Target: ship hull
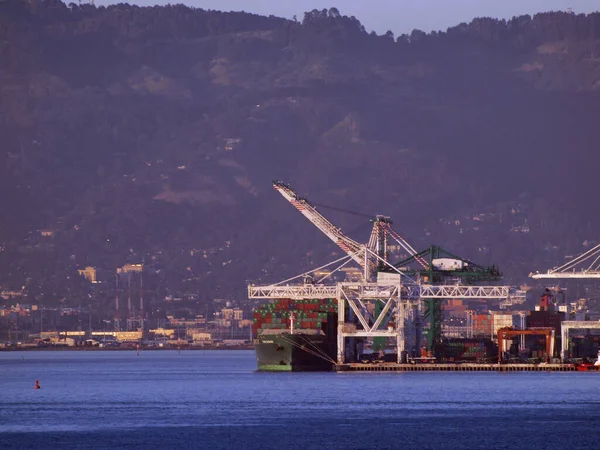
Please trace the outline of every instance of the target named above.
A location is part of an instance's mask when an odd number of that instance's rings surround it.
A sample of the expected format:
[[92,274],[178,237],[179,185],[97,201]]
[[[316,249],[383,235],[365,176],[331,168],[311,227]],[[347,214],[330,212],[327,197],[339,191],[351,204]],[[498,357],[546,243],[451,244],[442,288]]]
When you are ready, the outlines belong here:
[[294,372],[305,371],[333,371],[336,347],[322,335],[304,334],[300,332],[294,335],[288,334],[260,336],[255,340],[255,347],[258,369],[260,371]]

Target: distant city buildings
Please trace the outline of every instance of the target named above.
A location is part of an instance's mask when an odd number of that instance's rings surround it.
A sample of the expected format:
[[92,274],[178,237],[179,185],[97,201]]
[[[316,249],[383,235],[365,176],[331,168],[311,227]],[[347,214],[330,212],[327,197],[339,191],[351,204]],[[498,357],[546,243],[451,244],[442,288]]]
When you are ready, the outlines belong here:
[[97,272],[95,268],[90,266],[88,266],[83,269],[79,269],[78,271],[79,275],[83,276],[85,279],[94,284],[98,283],[97,276]]
[[0,291],[0,297],[5,300],[9,300],[11,299],[23,297],[24,293],[23,291],[3,290],[4,291]]
[[117,274],[141,273],[143,272],[143,265],[141,264],[127,264],[119,268],[117,268]]

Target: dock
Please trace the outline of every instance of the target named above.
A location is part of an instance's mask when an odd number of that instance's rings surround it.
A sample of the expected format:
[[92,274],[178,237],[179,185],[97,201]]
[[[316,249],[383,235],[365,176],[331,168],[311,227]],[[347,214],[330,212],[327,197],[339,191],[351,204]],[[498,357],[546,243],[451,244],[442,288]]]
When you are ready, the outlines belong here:
[[412,372],[426,371],[477,372],[485,371],[488,372],[574,372],[578,370],[574,364],[445,364],[441,363],[437,364],[409,364],[387,363],[348,363],[346,364],[337,364],[334,371],[341,372]]

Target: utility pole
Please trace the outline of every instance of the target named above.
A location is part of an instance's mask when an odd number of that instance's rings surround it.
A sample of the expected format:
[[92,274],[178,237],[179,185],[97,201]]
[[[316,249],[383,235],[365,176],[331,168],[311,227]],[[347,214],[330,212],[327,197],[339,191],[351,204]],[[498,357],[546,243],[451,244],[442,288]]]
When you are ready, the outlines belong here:
[[131,277],[132,275],[130,271],[127,275],[128,285],[128,309],[127,326],[127,330],[130,331],[131,329],[132,310],[131,299]]
[[140,272],[140,307],[139,311],[140,321],[140,327],[143,332],[144,329],[144,312],[143,291],[143,272]]
[[119,279],[118,270],[115,274],[115,308],[114,325],[115,331],[119,331],[120,329],[119,318]]

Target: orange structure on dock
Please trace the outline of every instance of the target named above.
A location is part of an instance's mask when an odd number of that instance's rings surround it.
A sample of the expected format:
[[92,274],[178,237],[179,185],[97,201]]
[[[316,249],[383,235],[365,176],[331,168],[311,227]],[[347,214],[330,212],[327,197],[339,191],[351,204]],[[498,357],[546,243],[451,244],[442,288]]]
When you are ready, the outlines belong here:
[[533,335],[545,335],[546,339],[546,362],[548,362],[554,353],[555,343],[555,328],[541,328],[521,330],[510,328],[502,328],[498,330],[498,364],[502,363],[502,355],[505,351],[504,348],[505,340],[510,336]]

